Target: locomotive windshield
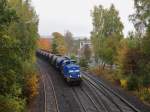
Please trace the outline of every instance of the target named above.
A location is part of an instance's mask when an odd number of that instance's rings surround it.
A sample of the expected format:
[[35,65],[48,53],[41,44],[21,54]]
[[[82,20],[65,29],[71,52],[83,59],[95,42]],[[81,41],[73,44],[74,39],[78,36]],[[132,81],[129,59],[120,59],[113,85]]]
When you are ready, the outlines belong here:
[[72,65],[73,64],[77,62],[75,60],[71,60]]
[[71,63],[70,61],[66,61],[65,64],[67,65]]

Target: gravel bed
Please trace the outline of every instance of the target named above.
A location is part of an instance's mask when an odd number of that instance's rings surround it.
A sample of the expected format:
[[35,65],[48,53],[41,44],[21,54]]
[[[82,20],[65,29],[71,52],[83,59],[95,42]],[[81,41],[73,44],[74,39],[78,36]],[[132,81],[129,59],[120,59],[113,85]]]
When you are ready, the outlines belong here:
[[43,70],[49,74],[47,75],[50,75],[51,76],[54,87],[56,94],[58,104],[60,112],[81,112],[80,106],[78,104],[73,96],[71,87],[68,86],[60,75],[60,73],[55,70],[47,63],[41,60],[38,60],[38,61],[40,64]]
[[[102,111],[103,112],[106,110],[103,111],[104,107],[102,107],[103,104],[106,108],[107,107],[107,103],[102,101],[100,95],[96,95],[96,90],[93,89],[87,85],[85,81],[82,82],[81,88],[80,87],[72,87],[66,84],[66,83],[63,78],[58,71],[57,71],[47,63],[39,59],[37,60],[39,66],[40,64],[40,68],[51,77],[54,87],[57,99],[58,105],[60,112],[82,112],[84,111],[82,107],[78,101],[77,100],[76,96],[73,91],[73,88],[77,90],[75,91],[78,91],[78,89],[83,89],[90,95],[93,100]],[[150,107],[142,103],[137,97],[126,91],[118,87],[112,85],[111,83],[104,79],[100,77],[93,75],[92,76],[101,81],[112,89],[128,101],[142,112],[150,112]],[[33,105],[29,112],[43,112],[44,105],[43,100],[44,100],[43,91],[43,86],[41,82],[40,84],[39,94],[37,97],[35,101],[32,105]],[[78,93],[79,97],[84,105],[85,106],[89,105],[89,107],[92,105],[89,99],[89,103],[88,100],[84,94],[79,95]],[[89,109],[89,112],[91,112],[93,111]],[[80,90],[79,93],[81,92]]]
[[[73,88],[75,94],[76,93],[76,96],[78,96],[78,98],[82,104],[86,111],[86,112],[100,112],[100,111],[97,110],[97,108],[95,107],[95,104],[93,104],[93,103],[87,95],[85,90],[83,91],[83,89],[80,87]],[[103,112],[101,111],[101,112]]]
[[108,86],[121,96],[131,103],[131,104],[140,110],[142,111],[140,112],[150,112],[150,106],[144,104],[138,99],[139,98],[130,93],[126,91],[119,87],[113,85],[109,82],[103,78],[99,76],[97,76],[93,74],[89,73],[90,74],[94,77],[96,78]]
[[94,88],[94,87],[90,85],[86,82],[86,84],[84,88],[86,88],[86,89],[91,96],[97,103],[98,105],[99,103],[99,108],[100,106],[103,111],[101,112],[121,112],[117,109],[119,108],[115,108],[117,107],[113,104],[115,103],[112,103],[108,97],[96,88]]

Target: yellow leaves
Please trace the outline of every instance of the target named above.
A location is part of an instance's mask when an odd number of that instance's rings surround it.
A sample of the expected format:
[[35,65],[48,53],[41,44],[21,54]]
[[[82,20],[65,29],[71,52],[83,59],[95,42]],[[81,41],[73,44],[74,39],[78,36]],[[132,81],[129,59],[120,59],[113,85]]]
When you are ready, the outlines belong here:
[[38,93],[38,78],[36,74],[31,74],[33,75],[28,75],[26,78],[26,94],[29,100],[32,100]]
[[125,57],[128,51],[128,47],[126,41],[123,40],[120,44],[120,46],[119,46],[117,51],[119,52],[117,52],[118,54],[117,58],[120,63],[124,60],[125,60]]
[[51,43],[49,38],[40,38],[37,42],[39,48],[42,49],[46,50],[50,50],[51,46]]
[[144,88],[140,88],[138,92],[138,95],[142,101],[145,101],[149,103],[150,105],[150,88],[148,88],[142,87]]
[[67,49],[65,43],[64,36],[57,32],[55,32],[54,31],[53,36],[56,42],[58,54],[64,55],[67,51]]
[[122,88],[127,88],[127,80],[123,79],[121,79],[120,82]]
[[58,50],[59,54],[64,55],[66,53],[66,49],[65,46],[60,46]]

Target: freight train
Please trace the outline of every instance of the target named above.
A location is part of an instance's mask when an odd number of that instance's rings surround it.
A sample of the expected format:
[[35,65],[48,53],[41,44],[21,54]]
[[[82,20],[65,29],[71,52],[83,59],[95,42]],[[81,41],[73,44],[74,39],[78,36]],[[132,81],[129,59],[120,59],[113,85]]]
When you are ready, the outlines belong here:
[[60,55],[56,55],[44,50],[39,49],[38,51],[37,49],[36,55],[41,58],[45,60],[52,66],[59,71],[60,71],[60,75],[61,73],[66,82],[70,84],[71,83],[75,83],[80,85],[80,84],[82,81],[82,77],[80,73],[80,66],[76,64],[76,61],[71,59],[68,57],[67,57]]

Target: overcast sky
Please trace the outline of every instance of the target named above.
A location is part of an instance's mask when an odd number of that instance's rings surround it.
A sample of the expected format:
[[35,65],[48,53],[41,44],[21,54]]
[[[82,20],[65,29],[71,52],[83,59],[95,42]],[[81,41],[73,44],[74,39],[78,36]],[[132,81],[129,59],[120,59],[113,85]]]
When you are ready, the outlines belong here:
[[128,31],[129,31],[133,30],[133,26],[132,23],[129,22],[128,17],[128,16],[134,12],[133,7],[133,0],[32,0],[32,3],[35,8],[40,20],[39,23],[39,31],[40,35],[49,35],[53,32],[57,32],[55,31],[62,33],[63,35],[65,31],[68,30],[72,32],[74,36],[85,36],[89,37],[92,30],[92,25],[91,10],[93,9],[94,5],[103,5],[104,7],[108,7],[113,3],[119,12],[121,19],[125,27],[124,30],[124,34],[127,35]]

